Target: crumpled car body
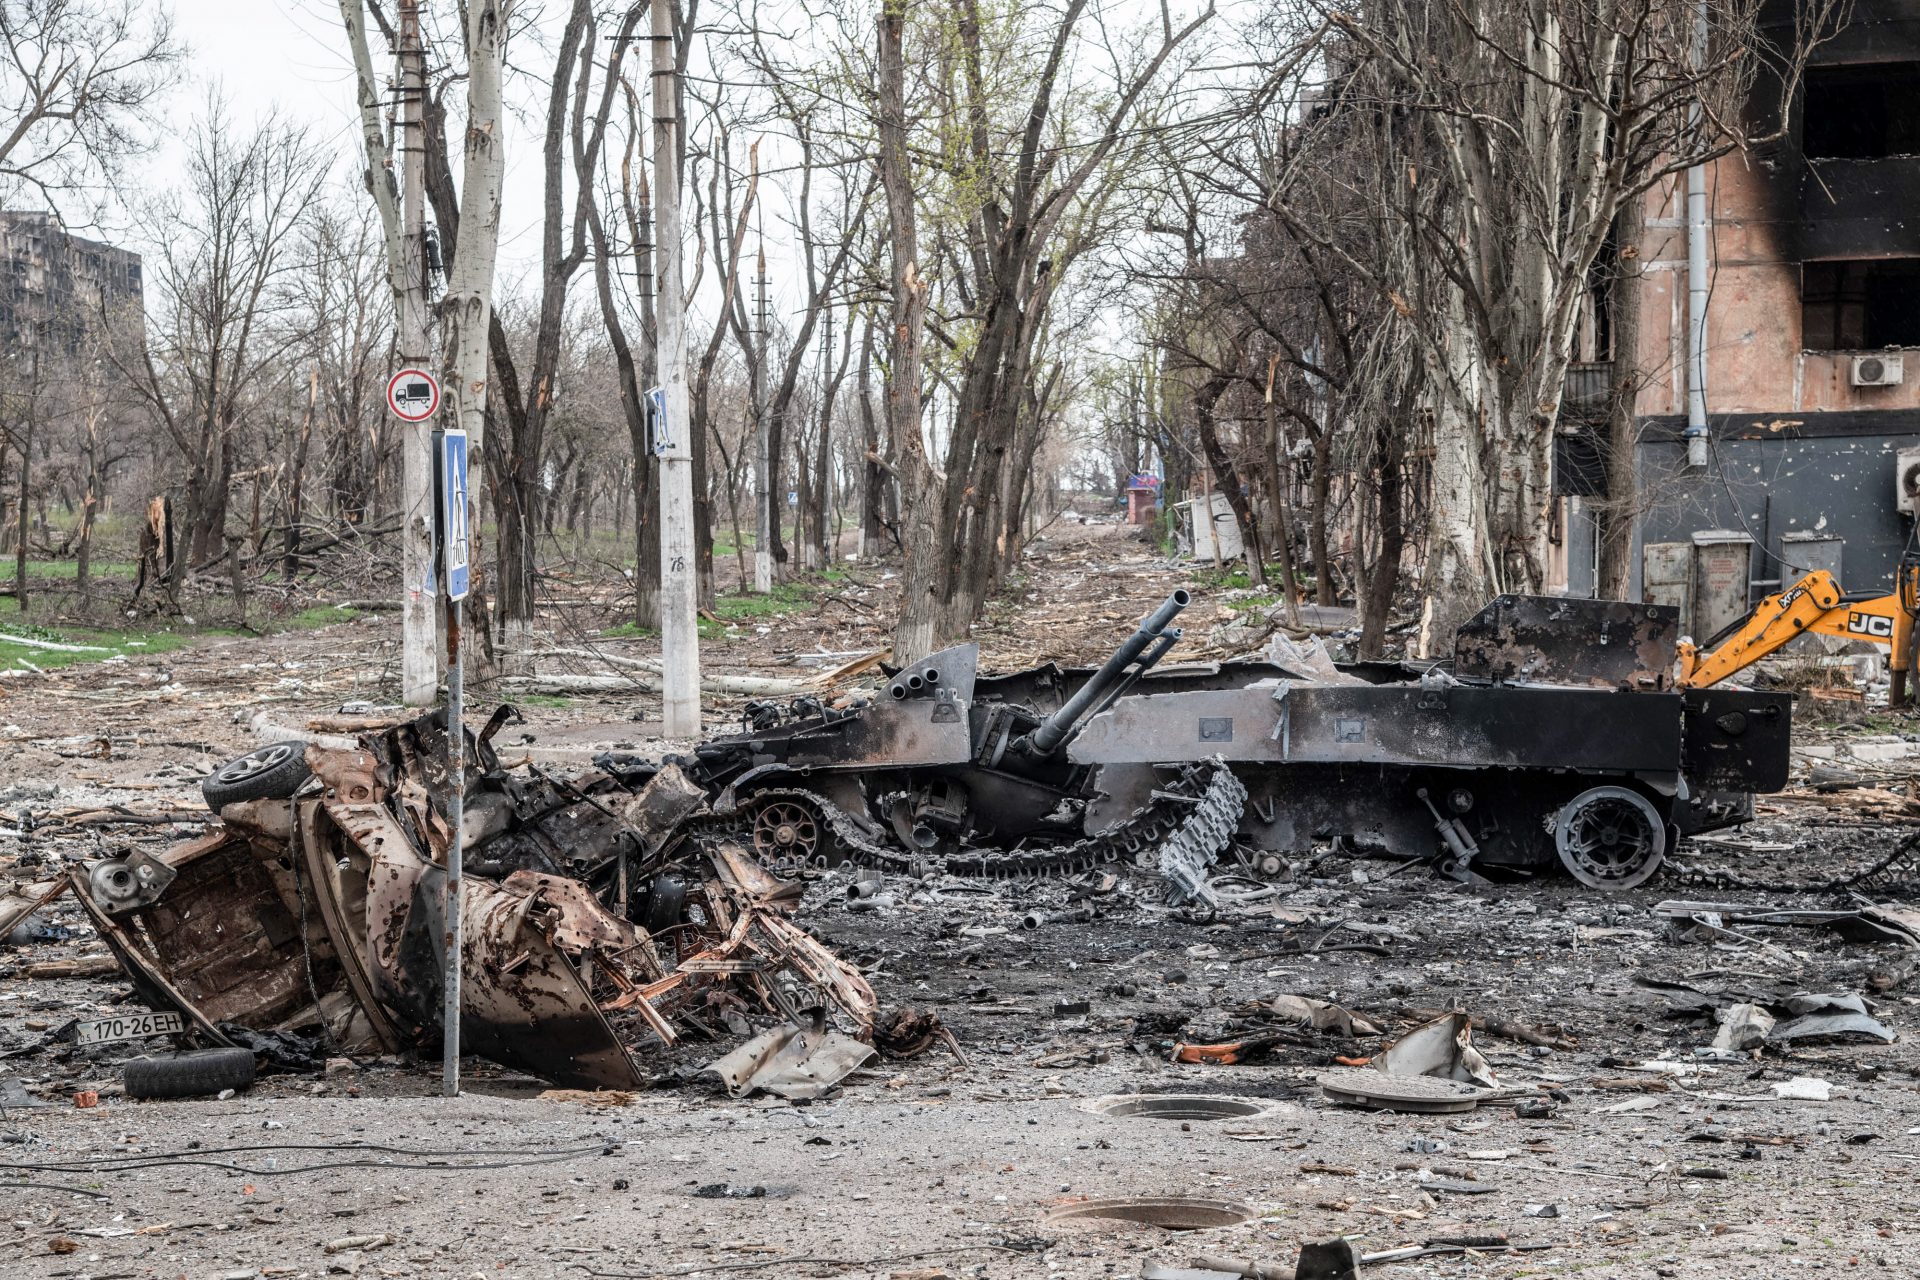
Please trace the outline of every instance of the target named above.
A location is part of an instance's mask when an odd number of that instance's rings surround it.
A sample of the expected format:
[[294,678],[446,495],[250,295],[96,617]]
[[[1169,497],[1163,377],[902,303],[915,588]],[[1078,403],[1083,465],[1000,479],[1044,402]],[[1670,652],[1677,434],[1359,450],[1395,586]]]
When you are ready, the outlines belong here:
[[[306,760],[321,785],[288,799],[226,805],[218,828],[149,859],[140,854],[71,871],[75,895],[149,1006],[180,1010],[196,1043],[232,1044],[231,1030],[314,1034],[342,1053],[437,1051],[441,1037],[445,856],[452,834],[435,801],[434,716],[362,740],[357,751],[308,746]],[[502,770],[483,740],[468,739],[475,779],[464,848],[468,865],[488,865],[489,845],[536,849],[553,872],[518,866],[499,879],[467,873],[461,899],[463,933],[461,1039],[464,1050],[567,1087],[630,1089],[644,1084],[634,1051],[645,1042],[673,1043],[706,1013],[757,1005],[795,1022],[828,1009],[857,1037],[870,1040],[877,1001],[863,977],[788,918],[800,895],[729,841],[677,845],[594,799],[588,821],[556,826],[553,789],[585,795],[572,785],[547,782],[544,808]],[[634,879],[672,873],[671,912],[655,906],[647,928],[626,918]],[[644,823],[649,798],[641,794],[626,807]],[[587,873],[603,872],[597,893]]]

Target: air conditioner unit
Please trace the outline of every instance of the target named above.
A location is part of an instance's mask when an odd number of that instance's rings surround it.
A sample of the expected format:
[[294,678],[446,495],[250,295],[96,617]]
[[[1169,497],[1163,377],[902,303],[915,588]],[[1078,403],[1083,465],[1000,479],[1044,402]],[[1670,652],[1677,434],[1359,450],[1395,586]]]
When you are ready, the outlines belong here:
[[1920,448],[1910,448],[1899,451],[1896,456],[1896,507],[1900,512],[1910,515],[1920,515]]
[[1851,384],[1856,387],[1896,386],[1901,384],[1903,377],[1903,355],[1867,355],[1853,357],[1851,364]]

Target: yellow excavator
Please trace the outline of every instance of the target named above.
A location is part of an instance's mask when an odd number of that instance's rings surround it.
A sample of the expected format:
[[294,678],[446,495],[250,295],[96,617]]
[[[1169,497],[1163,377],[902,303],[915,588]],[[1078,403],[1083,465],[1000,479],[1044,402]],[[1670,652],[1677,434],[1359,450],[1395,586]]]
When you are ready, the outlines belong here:
[[1789,589],[1765,597],[1742,618],[1701,646],[1684,640],[1678,645],[1680,688],[1701,688],[1714,685],[1773,653],[1798,636],[1809,632],[1874,643],[1890,649],[1891,705],[1905,705],[1908,673],[1912,660],[1915,617],[1920,611],[1920,562],[1903,559],[1893,593],[1846,595],[1829,571],[1810,571]]

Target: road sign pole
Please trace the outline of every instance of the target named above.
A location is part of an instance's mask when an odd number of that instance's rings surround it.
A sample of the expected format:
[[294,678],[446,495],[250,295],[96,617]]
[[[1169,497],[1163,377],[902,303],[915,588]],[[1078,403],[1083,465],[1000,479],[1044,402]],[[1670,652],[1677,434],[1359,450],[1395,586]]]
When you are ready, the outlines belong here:
[[467,434],[457,430],[436,433],[434,455],[438,479],[439,509],[440,591],[445,609],[447,699],[446,704],[445,768],[448,792],[444,810],[449,829],[443,909],[444,922],[443,1095],[454,1098],[460,1091],[460,1027],[462,1014],[464,766],[462,604],[470,586]]
[[460,1039],[463,938],[461,921],[463,862],[464,772],[463,680],[461,649],[462,604],[458,598],[446,599],[447,673],[447,776],[449,795],[445,811],[450,831],[446,860],[445,923],[445,1001],[443,1011],[443,1096],[457,1097],[460,1091]]

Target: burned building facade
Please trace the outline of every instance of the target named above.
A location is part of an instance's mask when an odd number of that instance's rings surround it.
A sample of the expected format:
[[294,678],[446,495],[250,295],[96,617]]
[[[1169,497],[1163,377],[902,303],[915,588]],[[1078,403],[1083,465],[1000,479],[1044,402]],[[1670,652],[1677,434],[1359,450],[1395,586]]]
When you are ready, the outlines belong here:
[[56,218],[47,213],[0,211],[0,254],[6,273],[0,281],[0,352],[17,352],[38,344],[43,352],[71,355],[78,350],[87,333],[105,316],[111,317],[140,307],[144,295],[141,256],[110,245],[69,234]]
[[[1812,569],[1832,570],[1851,591],[1885,590],[1911,534],[1920,470],[1920,218],[1913,213],[1920,190],[1920,0],[1859,0],[1843,28],[1816,49],[1778,140],[1705,166],[1705,224],[1689,230],[1687,175],[1675,174],[1645,196],[1639,237],[1638,397],[1636,593],[1685,609],[1690,626],[1706,625],[1715,611],[1692,607],[1710,561],[1729,600],[1756,599]],[[1592,509],[1575,484],[1563,510],[1566,591],[1592,595],[1596,578]],[[1694,374],[1689,343],[1689,236],[1705,239],[1705,356]],[[1688,460],[1689,392],[1694,377],[1704,393],[1707,433],[1704,468]],[[1771,5],[1774,30],[1792,20],[1789,6]],[[1754,100],[1776,101],[1777,87],[1761,86]],[[1577,420],[1580,388],[1575,382],[1568,401]]]

